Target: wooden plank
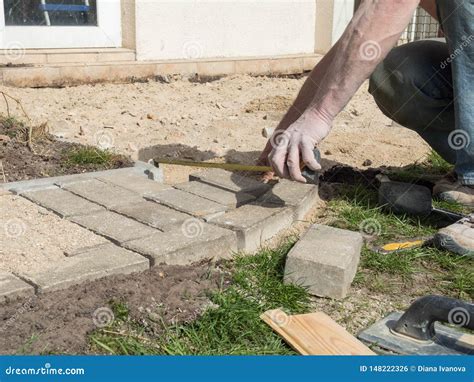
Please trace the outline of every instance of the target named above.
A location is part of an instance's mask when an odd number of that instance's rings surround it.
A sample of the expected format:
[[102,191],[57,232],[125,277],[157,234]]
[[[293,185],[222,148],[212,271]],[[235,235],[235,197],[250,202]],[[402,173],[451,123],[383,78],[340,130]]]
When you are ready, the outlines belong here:
[[376,354],[328,316],[322,312],[299,315],[293,315],[289,316],[280,309],[266,311],[259,317],[264,321],[276,332],[294,349],[302,355],[374,355]]

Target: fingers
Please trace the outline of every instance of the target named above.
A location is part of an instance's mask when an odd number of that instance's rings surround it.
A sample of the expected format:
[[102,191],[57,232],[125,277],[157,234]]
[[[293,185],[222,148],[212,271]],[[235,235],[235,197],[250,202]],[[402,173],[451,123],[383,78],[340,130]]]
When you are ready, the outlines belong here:
[[300,152],[299,148],[297,144],[292,144],[289,148],[287,160],[287,165],[290,177],[294,180],[299,182],[306,183],[306,179],[302,176],[300,166]]
[[313,151],[315,146],[308,142],[303,142],[301,146],[301,153],[302,159],[305,165],[310,169],[314,171],[317,171],[321,169],[321,166],[316,159]]
[[287,150],[287,146],[283,147],[279,147],[273,150],[272,151],[269,156],[270,165],[271,165],[277,175],[282,178],[288,178],[289,176],[288,169],[286,165]]
[[263,183],[267,183],[273,179],[274,177],[274,173],[272,172],[264,172],[260,178],[260,179]]

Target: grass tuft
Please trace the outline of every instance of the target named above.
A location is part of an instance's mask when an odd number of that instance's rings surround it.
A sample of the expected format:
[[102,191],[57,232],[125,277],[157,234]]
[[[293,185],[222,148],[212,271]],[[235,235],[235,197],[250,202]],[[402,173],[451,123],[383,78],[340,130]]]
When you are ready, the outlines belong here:
[[97,148],[89,146],[84,146],[86,147],[75,148],[65,153],[65,162],[68,166],[83,165],[97,165],[112,164],[116,160],[117,155],[108,150],[104,150]]

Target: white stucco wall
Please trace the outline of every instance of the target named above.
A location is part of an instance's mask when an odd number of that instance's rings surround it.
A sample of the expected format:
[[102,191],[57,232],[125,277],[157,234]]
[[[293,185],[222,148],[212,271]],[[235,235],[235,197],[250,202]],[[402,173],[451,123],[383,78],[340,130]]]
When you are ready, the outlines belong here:
[[354,12],[355,0],[334,0],[333,7],[333,22],[332,41],[334,45],[342,34],[349,23],[353,16]]
[[313,53],[315,48],[315,0],[176,0],[172,1],[154,0],[136,0],[136,41],[137,59],[142,60],[149,60],[224,57],[267,56],[306,53]]

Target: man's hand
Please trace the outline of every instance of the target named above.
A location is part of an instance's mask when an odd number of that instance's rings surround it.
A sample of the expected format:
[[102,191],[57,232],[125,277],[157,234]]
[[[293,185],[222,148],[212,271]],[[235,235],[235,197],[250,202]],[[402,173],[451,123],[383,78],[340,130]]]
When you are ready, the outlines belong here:
[[285,130],[276,130],[270,140],[272,150],[269,155],[269,163],[275,171],[279,177],[288,178],[305,183],[306,181],[301,172],[301,165],[306,166],[312,170],[316,171],[321,169],[321,165],[316,161],[313,151],[316,145],[320,143],[328,134],[330,130],[330,124],[309,112],[306,112],[297,120]]

